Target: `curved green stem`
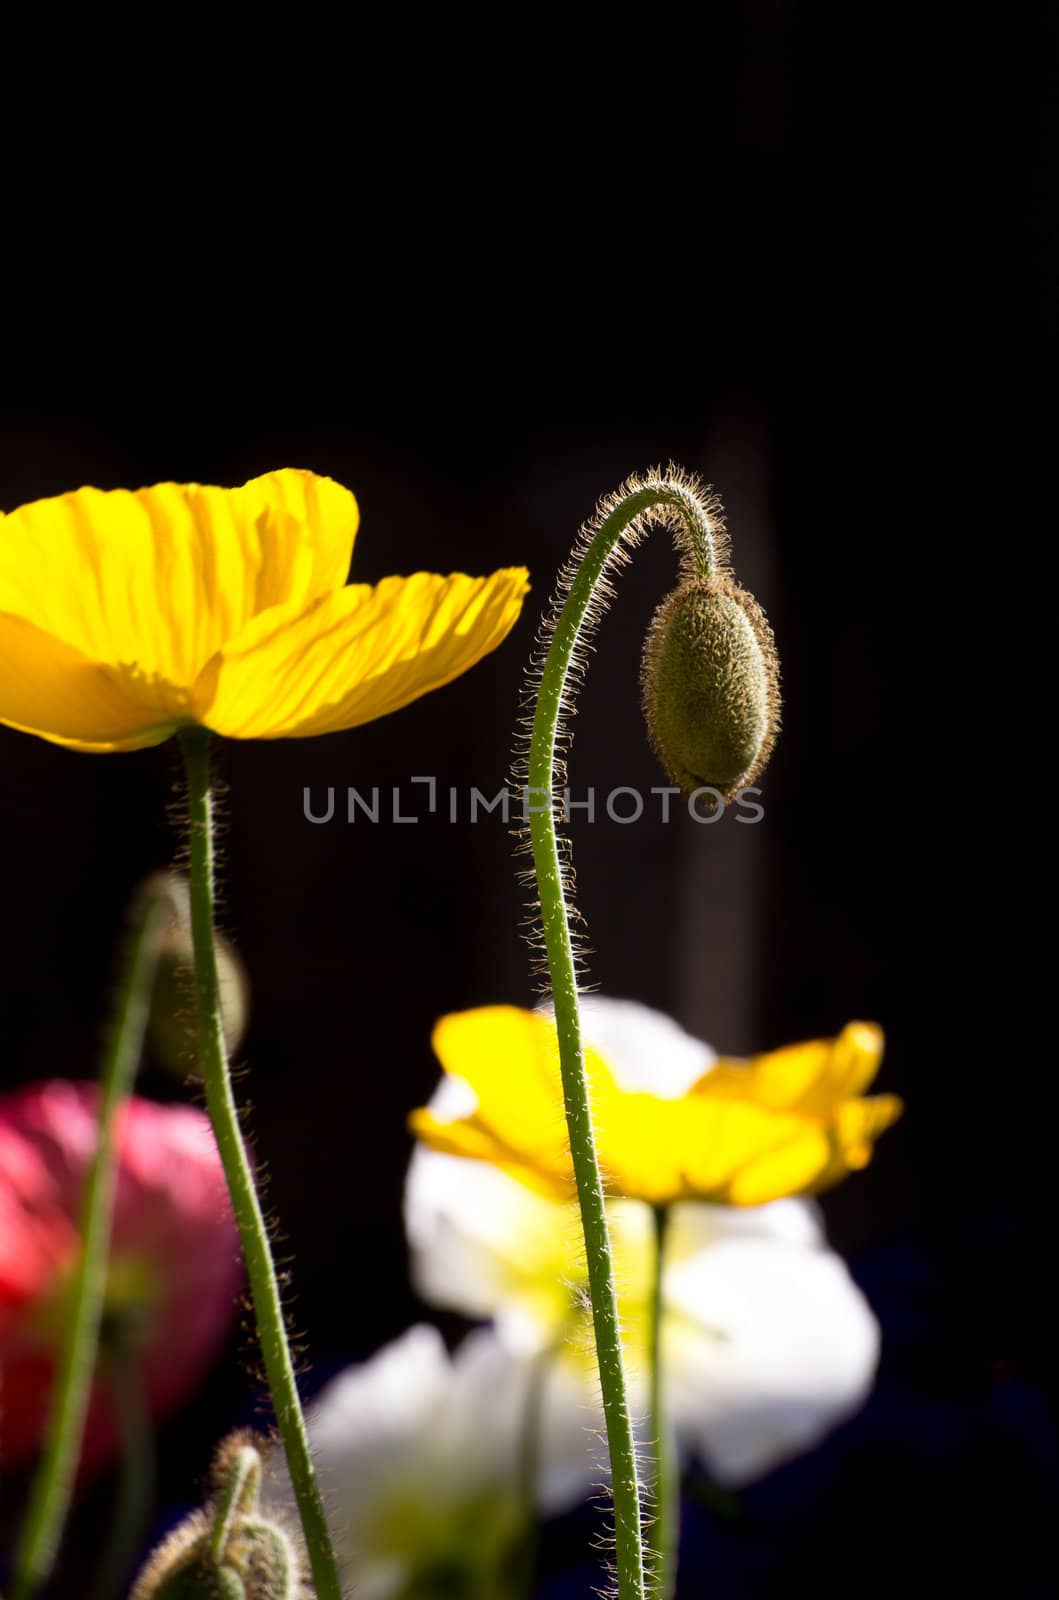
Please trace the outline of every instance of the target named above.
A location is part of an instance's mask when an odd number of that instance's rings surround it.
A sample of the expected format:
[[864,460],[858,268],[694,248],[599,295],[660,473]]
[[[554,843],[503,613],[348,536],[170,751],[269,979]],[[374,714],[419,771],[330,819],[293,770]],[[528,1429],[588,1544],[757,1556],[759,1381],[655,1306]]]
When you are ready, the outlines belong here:
[[648,1566],[652,1600],[670,1600],[675,1587],[679,1528],[679,1478],[675,1452],[667,1423],[663,1370],[663,1284],[666,1240],[670,1215],[669,1206],[652,1207],[655,1226],[655,1253],[649,1314],[650,1411],[649,1416],[654,1514],[648,1530]]
[[194,959],[194,981],[198,1047],[208,1109],[223,1164],[246,1263],[264,1365],[302,1525],[317,1600],[343,1600],[340,1579],[313,1464],[290,1351],[278,1283],[264,1219],[241,1134],[228,1063],[220,1004],[213,917],[214,860],[208,731],[189,727],[180,736],[187,771],[190,838],[190,903]]
[[580,640],[589,629],[605,572],[630,525],[660,507],[668,507],[685,530],[693,562],[704,575],[712,573],[714,556],[709,515],[694,493],[681,483],[659,480],[631,489],[610,509],[580,556],[556,622],[540,678],[531,735],[527,774],[527,811],[557,1032],[566,1118],[585,1242],[597,1357],[610,1457],[615,1520],[615,1551],[619,1600],[645,1600],[642,1503],[633,1430],[630,1416],[605,1199],[593,1131],[581,1035],[576,966],[555,819],[557,745],[568,683]]
[[157,954],[158,935],[169,911],[167,894],[155,891],[144,894],[136,911],[119,978],[116,1005],[101,1072],[98,1142],[82,1198],[80,1222],[81,1251],[70,1289],[70,1304],[46,1428],[44,1448],[15,1555],[11,1600],[29,1600],[51,1574],[70,1502],[79,1459],[97,1352],[106,1281],[116,1176],[114,1128],[116,1112],[129,1091],[138,1065],[148,1016]]

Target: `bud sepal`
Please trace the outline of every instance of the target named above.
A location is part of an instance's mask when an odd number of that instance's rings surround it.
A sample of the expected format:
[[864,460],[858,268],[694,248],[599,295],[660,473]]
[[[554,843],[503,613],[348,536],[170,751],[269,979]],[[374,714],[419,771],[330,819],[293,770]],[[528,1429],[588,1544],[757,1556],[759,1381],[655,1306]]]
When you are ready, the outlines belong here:
[[271,1513],[264,1515],[260,1507],[261,1457],[251,1434],[241,1430],[223,1441],[217,1452],[211,1476],[214,1493],[204,1509],[193,1512],[150,1556],[130,1595],[130,1600],[313,1600],[298,1536]]

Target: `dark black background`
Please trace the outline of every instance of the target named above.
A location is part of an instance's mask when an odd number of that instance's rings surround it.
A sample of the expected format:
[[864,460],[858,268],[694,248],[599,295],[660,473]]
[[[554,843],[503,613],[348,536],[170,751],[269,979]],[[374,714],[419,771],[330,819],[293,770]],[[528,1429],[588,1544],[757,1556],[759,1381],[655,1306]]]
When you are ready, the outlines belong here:
[[[772,617],[784,668],[785,722],[757,826],[575,824],[576,863],[600,987],[665,1008],[723,1049],[745,1052],[876,1017],[890,1041],[881,1083],[909,1105],[872,1167],[826,1199],[829,1228],[873,1300],[888,1338],[879,1389],[866,1414],[816,1457],[750,1495],[743,1522],[698,1524],[689,1547],[688,1594],[834,1593],[978,1578],[1017,1596],[1047,1593],[1041,1518],[1055,1457],[1044,1395],[1053,1362],[1045,1283],[1052,1054],[1018,987],[1035,934],[998,889],[1036,881],[1034,801],[1011,807],[1033,750],[1017,738],[1025,626],[1008,590],[1031,578],[1043,512],[1019,522],[1011,506],[1047,433],[1015,419],[1052,326],[1041,294],[1051,218],[1040,38],[1018,39],[1016,155],[1002,158],[962,42],[862,9],[751,3],[722,8],[688,40],[612,30],[575,56],[558,33],[504,42],[459,29],[417,39],[411,58],[364,34],[355,81],[381,75],[367,101],[315,52],[314,121],[262,114],[189,175],[180,136],[146,103],[156,178],[129,186],[104,160],[133,137],[105,96],[95,107],[96,165],[77,146],[37,190],[47,232],[16,228],[21,285],[10,301],[0,474],[3,507],[89,482],[108,488],[169,478],[231,484],[278,465],[304,465],[350,485],[362,505],[354,576],[529,564],[534,593],[511,640],[463,680],[381,723],[322,740],[225,747],[224,920],[255,986],[243,1092],[294,1268],[293,1308],[318,1376],[373,1349],[419,1313],[407,1285],[399,1213],[407,1114],[435,1081],[428,1032],[445,1009],[532,998],[510,842],[499,821],[312,827],[302,816],[302,787],[405,784],[416,773],[494,793],[506,774],[522,671],[538,615],[579,523],[628,472],[671,458],[714,481],[728,505],[735,568]],[[94,1070],[114,939],[135,882],[171,857],[172,750],[90,759],[0,729],[5,1084]],[[674,569],[661,538],[640,552],[603,627],[582,702],[570,780],[576,786],[658,783],[636,698],[639,638]],[[187,1494],[216,1434],[248,1409],[246,1340],[164,1441],[167,1498]],[[454,76],[431,59],[464,43],[486,51],[490,70]],[[200,102],[213,115],[225,99],[220,75]],[[145,1091],[176,1092],[148,1063]]]

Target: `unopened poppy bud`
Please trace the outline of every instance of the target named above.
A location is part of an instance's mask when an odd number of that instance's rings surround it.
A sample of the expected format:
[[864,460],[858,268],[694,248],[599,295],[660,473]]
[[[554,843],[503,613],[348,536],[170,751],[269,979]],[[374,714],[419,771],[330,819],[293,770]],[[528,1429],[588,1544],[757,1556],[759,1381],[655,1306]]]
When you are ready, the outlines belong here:
[[132,1591],[131,1600],[303,1600],[310,1594],[297,1538],[272,1516],[260,1510],[261,1457],[250,1435],[241,1431],[221,1443],[211,1475],[215,1493],[204,1511],[194,1512],[152,1555]]
[[[193,952],[187,884],[177,873],[163,873],[148,881],[147,887],[165,892],[173,912],[159,938],[148,1028],[151,1049],[160,1066],[182,1078],[196,1066],[194,1006],[193,1001]],[[229,1055],[237,1051],[247,1027],[249,986],[243,965],[231,944],[218,930],[215,934],[218,983],[226,1045]]]
[[159,1587],[143,1592],[151,1594],[152,1600],[247,1600],[247,1592],[238,1574],[229,1568],[217,1566],[206,1556],[191,1559],[189,1563],[162,1579]]
[[689,577],[661,603],[652,620],[645,643],[642,672],[643,701],[652,747],[673,783],[686,792],[714,788],[726,802],[755,781],[766,765],[777,736],[780,708],[778,663],[770,626],[756,601],[722,572],[709,578]]

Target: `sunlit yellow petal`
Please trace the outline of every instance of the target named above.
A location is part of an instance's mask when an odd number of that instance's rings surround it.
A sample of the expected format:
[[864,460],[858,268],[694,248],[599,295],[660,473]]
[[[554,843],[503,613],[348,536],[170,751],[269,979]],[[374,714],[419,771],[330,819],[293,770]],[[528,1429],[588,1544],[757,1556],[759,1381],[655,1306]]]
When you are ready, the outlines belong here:
[[869,1146],[902,1115],[904,1102],[896,1095],[881,1095],[872,1097],[848,1100],[838,1107],[835,1116],[836,1131],[841,1148],[847,1152]]
[[[687,1098],[681,1101],[665,1100],[644,1093],[624,1094],[617,1090],[613,1099],[605,1099],[595,1115],[601,1164],[613,1192],[635,1196],[656,1205],[697,1196],[728,1200],[737,1177],[747,1166],[802,1138],[807,1125],[805,1119],[774,1111],[751,1100]],[[808,1175],[814,1177],[831,1152],[825,1135],[818,1140],[818,1156]]]
[[833,1041],[817,1040],[793,1045],[746,1060],[720,1058],[712,1070],[701,1078],[694,1091],[712,1099],[727,1098],[739,1101],[753,1095],[761,1104],[780,1110],[796,1105],[813,1092],[826,1075]]
[[765,1142],[756,1150],[747,1152],[742,1163],[736,1164],[722,1197],[729,1203],[740,1206],[754,1206],[821,1188],[820,1180],[832,1156],[832,1143],[825,1126],[800,1118],[796,1126],[774,1130],[775,1144]]
[[[371,585],[345,585],[357,523],[357,504],[347,489],[310,473],[284,470],[255,479],[238,489],[165,483],[133,492],[86,489],[20,507],[0,520],[0,612],[22,624],[8,632],[12,647],[31,630],[53,641],[54,680],[61,660],[66,705],[53,705],[23,687],[6,708],[11,725],[88,748],[108,749],[159,738],[193,721],[230,737],[295,737],[338,731],[382,716],[455,678],[501,642],[517,617],[527,588],[525,569],[504,569],[487,578],[418,574]],[[111,691],[139,708],[131,719],[108,708]],[[84,705],[71,709],[68,699],[84,683]],[[27,651],[27,663],[43,649],[39,638]]]
[[75,749],[101,751],[129,750],[160,742],[173,732],[173,723],[160,704],[153,709],[124,685],[119,676],[18,617],[0,614],[0,722]]
[[[445,1070],[469,1085],[482,1109],[493,1141],[511,1151],[539,1153],[544,1169],[565,1171],[569,1163],[554,1024],[538,1014],[509,1006],[495,1006],[444,1016],[436,1025],[431,1042]],[[466,1119],[474,1128],[477,1120],[474,1115]]]
[[556,1150],[547,1165],[538,1162],[528,1150],[506,1144],[488,1124],[472,1115],[451,1121],[441,1118],[427,1108],[419,1108],[408,1115],[409,1130],[432,1150],[448,1155],[486,1162],[516,1178],[528,1189],[553,1200],[569,1198],[573,1187],[573,1172],[568,1156]]
[[881,1095],[847,1102],[838,1108],[834,1120],[833,1150],[828,1164],[818,1177],[815,1188],[822,1191],[837,1182],[848,1173],[865,1167],[871,1160],[875,1143],[884,1131],[900,1118],[904,1109],[902,1100],[896,1095]]
[[697,1090],[711,1097],[727,1096],[738,1100],[751,1096],[759,1103],[779,1109],[796,1109],[805,1114],[823,1115],[836,1104],[861,1092],[875,1077],[883,1055],[883,1032],[873,1023],[855,1022],[848,1024],[837,1038],[808,1041],[756,1056],[749,1061],[722,1059],[699,1082]]
[[[262,581],[272,584],[271,598],[267,586],[254,593],[251,615],[256,615],[268,605],[298,600],[302,605],[343,586],[348,577],[359,520],[359,508],[352,492],[329,477],[298,469],[282,469],[254,478],[239,489],[219,491],[232,498],[233,520],[258,529],[262,541],[276,541],[262,547]],[[283,576],[269,578],[266,572],[273,551],[280,553],[279,569],[283,574],[283,553],[295,528],[301,531],[300,543],[308,549],[311,559],[300,594],[291,583],[285,594]],[[277,541],[266,529],[281,529],[282,537]]]
[[608,1189],[615,1193],[634,1195],[652,1202],[660,1202],[681,1188],[682,1147],[674,1141],[683,1131],[678,1117],[672,1114],[681,1102],[665,1101],[644,1093],[623,1093],[613,1082],[601,1081],[597,1073],[591,1095],[600,1163]]
[[500,644],[516,620],[528,586],[525,568],[503,569],[486,578],[418,573],[407,578],[391,577],[372,587],[354,584],[330,596],[297,620],[259,618],[206,668],[196,689],[197,716],[216,732],[239,738],[310,736],[341,730],[374,720],[451,681]]
[[491,1161],[497,1156],[499,1147],[498,1140],[489,1128],[481,1127],[470,1117],[443,1119],[428,1108],[418,1108],[409,1115],[408,1126],[413,1133],[432,1149],[445,1154],[472,1159]]
[[345,581],[358,517],[354,497],[339,485],[306,472],[283,470],[254,480],[239,489],[165,483],[137,491],[85,489],[24,505],[0,520],[0,610],[22,617],[98,664],[127,670],[189,691],[205,663],[252,618],[271,607],[299,611]]
[[[883,1038],[872,1024],[851,1024],[835,1041],[814,1041],[747,1062],[725,1062],[704,1075],[680,1098],[624,1088],[600,1055],[586,1051],[586,1065],[600,1165],[609,1193],[661,1205],[691,1198],[747,1207],[825,1188],[869,1161],[874,1141],[902,1112],[894,1096],[860,1098],[854,1091],[875,1076]],[[448,1153],[493,1163],[543,1193],[569,1195],[573,1176],[562,1125],[557,1045],[553,1018],[505,1006],[451,1015],[439,1025],[434,1044],[447,1074],[470,1085],[475,1107],[457,1116],[430,1109],[414,1113],[411,1126],[424,1142]]]
[[880,1067],[884,1051],[884,1038],[881,1028],[871,1022],[855,1021],[846,1025],[834,1042],[825,1082],[820,1085],[821,1093],[802,1102],[802,1109],[812,1111],[821,1110],[861,1094],[874,1080]]

